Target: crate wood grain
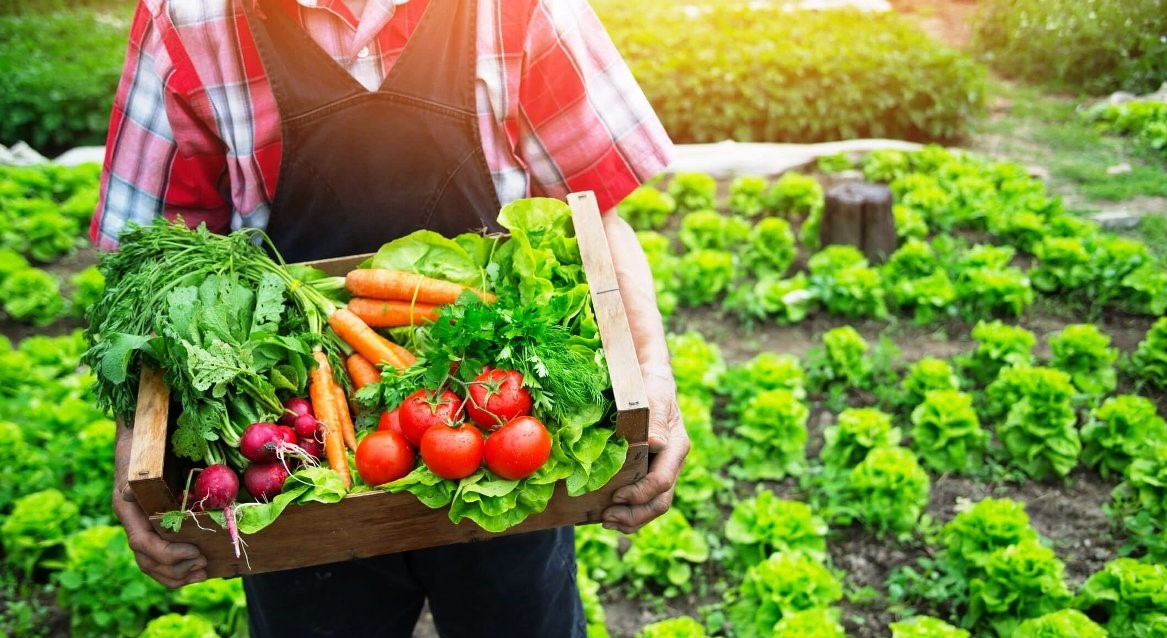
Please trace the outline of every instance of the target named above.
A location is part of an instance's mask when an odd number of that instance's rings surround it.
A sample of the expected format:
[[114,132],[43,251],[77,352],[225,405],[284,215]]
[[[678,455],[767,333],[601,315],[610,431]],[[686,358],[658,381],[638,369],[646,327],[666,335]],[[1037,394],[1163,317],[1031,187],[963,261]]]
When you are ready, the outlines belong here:
[[[497,536],[599,521],[615,490],[643,478],[648,468],[647,434],[648,407],[639,366],[595,198],[590,192],[569,194],[568,199],[613,386],[617,434],[629,440],[628,456],[622,469],[602,489],[577,497],[569,497],[561,480],[545,511],[500,534],[487,533],[467,518],[455,526],[448,518],[448,508],[430,509],[408,493],[373,492],[351,495],[334,504],[313,503],[289,506],[273,524],[258,533],[244,536],[247,558],[236,558],[228,535],[204,514],[195,515],[197,521],[186,519],[179,534],[162,528],[162,514],[179,509],[176,487],[183,479],[174,475],[175,458],[167,453],[169,394],[160,372],[146,368],[141,375],[128,482],[155,529],[167,540],[196,544],[208,559],[208,577],[226,577],[328,563],[448,544],[485,540]],[[361,255],[312,262],[330,275],[342,275],[369,257]],[[304,551],[304,538],[311,538],[310,551]]]

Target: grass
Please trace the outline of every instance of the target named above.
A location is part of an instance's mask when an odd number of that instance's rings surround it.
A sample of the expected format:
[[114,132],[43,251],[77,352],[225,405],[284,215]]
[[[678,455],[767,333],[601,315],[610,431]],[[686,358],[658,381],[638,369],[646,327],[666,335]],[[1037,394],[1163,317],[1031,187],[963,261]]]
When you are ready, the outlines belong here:
[[1037,87],[1017,85],[993,79],[988,85],[988,103],[1002,105],[974,127],[972,138],[973,149],[1029,165],[1041,166],[1049,170],[1051,190],[1064,197],[1071,208],[1094,210],[1139,197],[1167,197],[1167,163],[1139,149],[1128,139],[1101,134],[1080,116],[1077,109],[1085,100],[1074,96],[1050,94]]

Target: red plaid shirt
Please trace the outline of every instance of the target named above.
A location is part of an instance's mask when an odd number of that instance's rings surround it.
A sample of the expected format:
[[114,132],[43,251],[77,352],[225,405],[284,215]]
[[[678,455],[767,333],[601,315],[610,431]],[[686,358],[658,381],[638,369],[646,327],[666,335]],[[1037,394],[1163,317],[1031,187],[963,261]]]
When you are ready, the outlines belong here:
[[[217,233],[245,226],[265,228],[276,186],[281,154],[280,125],[276,103],[238,2],[252,0],[141,0],[132,25],[128,53],[111,120],[98,207],[91,226],[91,237],[101,248],[112,249],[126,222],[147,223],[157,215],[182,216],[191,225],[204,221]],[[477,23],[477,99],[480,128],[487,160],[501,202],[537,195],[561,198],[571,191],[595,190],[602,210],[610,209],[631,190],[667,166],[672,143],[586,0],[479,0]],[[321,48],[371,91],[381,84],[419,21],[428,0],[368,0],[358,20],[341,0],[281,0]]]

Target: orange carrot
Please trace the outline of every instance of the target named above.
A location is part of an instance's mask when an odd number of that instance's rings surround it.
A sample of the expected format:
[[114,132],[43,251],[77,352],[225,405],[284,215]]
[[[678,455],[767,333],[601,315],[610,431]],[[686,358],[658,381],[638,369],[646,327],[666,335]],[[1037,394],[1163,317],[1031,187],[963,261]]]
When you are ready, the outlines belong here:
[[407,368],[412,365],[416,360],[416,356],[407,349],[400,345],[379,334],[377,335],[385,346],[394,352],[403,365],[402,369]]
[[349,272],[346,277],[346,288],[356,296],[388,300],[398,300],[437,305],[453,303],[463,291],[470,290],[489,304],[496,300],[493,294],[459,284],[427,277],[413,273],[384,269],[356,269]]
[[346,359],[346,368],[353,382],[355,389],[358,390],[367,385],[380,381],[381,377],[380,370],[367,359],[358,352],[355,352]]
[[408,301],[374,299],[366,297],[353,297],[348,303],[348,308],[370,326],[375,328],[413,326],[429,321],[434,321],[438,318],[437,306],[431,304],[415,303]]
[[339,308],[331,314],[328,321],[330,326],[339,337],[372,363],[377,364],[387,363],[400,370],[406,367],[393,349],[386,346],[383,339],[356,315],[346,308]]
[[331,468],[339,474],[346,488],[351,486],[351,478],[342,436],[339,412],[334,391],[336,383],[332,376],[332,370],[325,354],[318,349],[312,353],[318,365],[312,372],[310,377],[309,392],[314,412],[324,431],[325,453]]
[[354,422],[353,423],[347,398],[343,389],[340,385],[333,384],[333,392],[337,409],[341,432],[345,445],[355,452],[357,445]]

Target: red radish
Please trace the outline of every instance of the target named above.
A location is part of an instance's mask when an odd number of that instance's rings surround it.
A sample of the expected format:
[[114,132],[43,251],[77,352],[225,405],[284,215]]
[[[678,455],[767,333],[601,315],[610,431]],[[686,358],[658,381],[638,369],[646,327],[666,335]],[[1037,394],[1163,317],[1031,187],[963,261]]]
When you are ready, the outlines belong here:
[[298,441],[298,445],[311,457],[315,460],[319,460],[323,454],[323,444],[315,438],[300,438]]
[[293,426],[298,418],[304,415],[314,416],[314,412],[311,404],[307,399],[300,397],[293,397],[284,402],[285,410],[279,420],[280,425]]
[[243,431],[240,440],[240,452],[244,457],[253,462],[263,463],[275,461],[278,457],[278,452],[289,444],[294,444],[296,440],[296,431],[289,427],[277,425],[269,422],[258,422],[250,425]]
[[218,464],[207,467],[196,478],[190,498],[204,510],[216,510],[223,509],[233,504],[238,493],[239,485],[239,479],[233,470],[224,464]]
[[319,428],[319,421],[311,414],[303,414],[296,417],[291,425],[299,438],[314,438]]
[[289,475],[286,467],[281,461],[266,463],[252,463],[244,470],[244,484],[248,492],[258,500],[269,501],[281,492],[285,481]]

